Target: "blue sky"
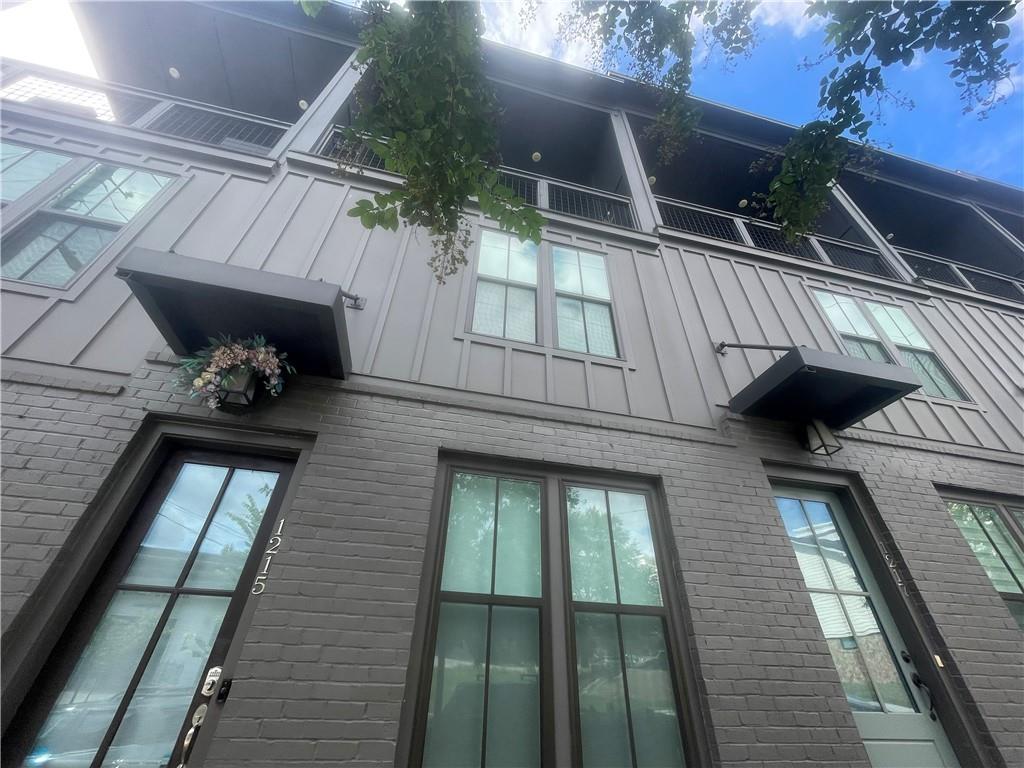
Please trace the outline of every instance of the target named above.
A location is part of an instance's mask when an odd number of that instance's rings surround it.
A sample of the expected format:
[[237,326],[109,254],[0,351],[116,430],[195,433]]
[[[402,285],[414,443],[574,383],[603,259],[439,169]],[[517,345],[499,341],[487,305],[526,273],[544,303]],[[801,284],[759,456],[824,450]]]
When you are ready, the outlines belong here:
[[[876,120],[871,137],[892,151],[936,165],[1024,187],[1024,73],[1018,70],[1013,80],[1002,85],[1009,97],[983,121],[973,114],[962,115],[959,95],[943,62],[952,56],[935,51],[906,68],[898,64],[884,72],[889,85],[911,97],[917,106],[911,110],[885,105],[882,124]],[[760,42],[751,55],[726,71],[720,57],[710,56],[699,45],[692,91],[695,95],[789,123],[799,124],[817,117],[818,81],[832,67],[831,63],[803,72],[797,66],[806,58],[815,58],[823,49],[823,36],[820,23],[803,17],[804,2],[765,2],[758,11]],[[557,14],[565,8],[556,3],[542,4],[533,27],[523,31],[518,22],[518,2],[485,3],[489,38],[582,65],[587,63],[587,51],[581,46],[557,41]],[[1024,58],[1024,17],[1020,14],[1014,20],[1009,53],[1015,62]]]

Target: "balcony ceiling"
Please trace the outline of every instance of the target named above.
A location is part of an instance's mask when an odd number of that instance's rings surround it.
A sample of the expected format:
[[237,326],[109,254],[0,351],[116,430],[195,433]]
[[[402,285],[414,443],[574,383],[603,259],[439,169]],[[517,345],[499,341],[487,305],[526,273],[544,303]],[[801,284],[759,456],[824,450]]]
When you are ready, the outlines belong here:
[[[72,7],[99,75],[102,79],[293,123],[301,113],[299,99],[311,103],[352,52],[352,48],[317,35],[301,10],[290,2],[255,3],[229,3],[227,8],[183,2],[117,2],[72,3]],[[171,66],[181,74],[178,80],[169,75]],[[266,22],[267,17],[292,29]]]

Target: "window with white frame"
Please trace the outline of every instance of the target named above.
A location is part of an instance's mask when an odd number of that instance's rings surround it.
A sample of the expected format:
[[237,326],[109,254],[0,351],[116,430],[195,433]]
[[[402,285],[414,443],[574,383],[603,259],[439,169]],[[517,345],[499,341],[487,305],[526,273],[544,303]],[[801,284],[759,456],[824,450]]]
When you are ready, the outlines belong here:
[[535,343],[537,339],[537,245],[531,241],[520,241],[513,237],[489,230],[483,230],[474,300],[472,328],[473,332],[520,341]]
[[[3,238],[2,275],[5,279],[21,280],[53,287],[62,287],[97,258],[122,227],[133,219],[170,181],[170,177],[145,171],[104,164],[94,163],[88,166],[44,205],[35,211]],[[39,177],[32,186],[42,183],[46,177]],[[20,162],[11,167],[17,172]]]
[[0,201],[5,204],[16,200],[43,182],[72,159],[70,156],[36,149],[8,142],[0,142]]
[[618,357],[618,348],[613,319],[608,275],[604,256],[554,245],[552,250],[557,326],[557,345],[563,349],[610,357]]
[[964,391],[947,370],[919,330],[901,308],[872,301],[862,301],[852,296],[815,290],[814,295],[831,324],[840,337],[847,353],[854,357],[893,364],[898,360],[915,371],[922,382],[921,392],[927,396],[958,400],[969,400]]

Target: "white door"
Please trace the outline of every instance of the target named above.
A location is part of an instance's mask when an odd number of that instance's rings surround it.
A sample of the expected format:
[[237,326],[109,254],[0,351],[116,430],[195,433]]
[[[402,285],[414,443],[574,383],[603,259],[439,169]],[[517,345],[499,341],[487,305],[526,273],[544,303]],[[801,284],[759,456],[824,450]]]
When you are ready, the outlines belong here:
[[826,492],[775,486],[775,500],[793,546],[809,592],[855,720],[874,768],[955,768],[959,765],[940,723],[930,708],[930,696],[915,683],[916,671],[864,555],[855,538],[838,497]]

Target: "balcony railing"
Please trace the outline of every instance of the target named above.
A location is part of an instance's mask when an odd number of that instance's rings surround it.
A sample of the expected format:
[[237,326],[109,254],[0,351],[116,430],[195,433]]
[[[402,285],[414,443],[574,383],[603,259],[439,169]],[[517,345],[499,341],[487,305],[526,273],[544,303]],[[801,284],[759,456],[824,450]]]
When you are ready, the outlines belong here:
[[0,97],[4,102],[22,104],[71,116],[131,127],[206,145],[266,156],[290,126],[282,122],[138,89],[112,85],[68,74],[18,64],[5,68]]
[[[527,173],[514,168],[501,168],[499,176],[500,182],[531,206],[629,229],[636,229],[636,222],[631,201],[628,197]],[[316,149],[316,154],[338,161],[345,165],[384,170],[384,161],[371,148],[365,145],[354,147],[346,143],[342,126],[334,126]]]
[[1024,302],[1024,282],[978,268],[965,266],[951,261],[919,252],[900,249],[899,254],[919,278],[979,292],[1019,302]]

